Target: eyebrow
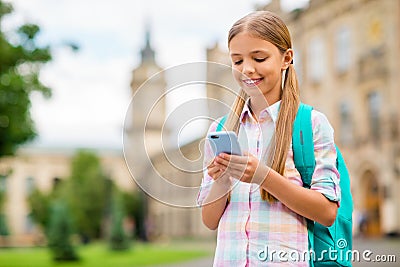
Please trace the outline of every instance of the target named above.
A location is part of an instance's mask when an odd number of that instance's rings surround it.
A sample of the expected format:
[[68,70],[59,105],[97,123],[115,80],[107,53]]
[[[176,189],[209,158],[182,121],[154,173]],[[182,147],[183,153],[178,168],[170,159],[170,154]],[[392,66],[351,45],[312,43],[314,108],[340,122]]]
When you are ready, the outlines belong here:
[[[268,53],[268,51],[264,50],[256,50],[249,53],[251,54],[266,53]],[[241,56],[241,54],[237,53],[234,53],[230,54],[230,56]]]

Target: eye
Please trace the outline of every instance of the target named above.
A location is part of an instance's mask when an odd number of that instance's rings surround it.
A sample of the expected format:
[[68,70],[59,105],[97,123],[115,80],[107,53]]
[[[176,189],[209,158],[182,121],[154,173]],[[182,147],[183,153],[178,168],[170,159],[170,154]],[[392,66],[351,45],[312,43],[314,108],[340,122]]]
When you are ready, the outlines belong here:
[[267,59],[265,58],[255,58],[253,59],[257,62],[263,62]]
[[239,65],[244,61],[242,60],[236,60],[238,61],[234,61],[234,65]]

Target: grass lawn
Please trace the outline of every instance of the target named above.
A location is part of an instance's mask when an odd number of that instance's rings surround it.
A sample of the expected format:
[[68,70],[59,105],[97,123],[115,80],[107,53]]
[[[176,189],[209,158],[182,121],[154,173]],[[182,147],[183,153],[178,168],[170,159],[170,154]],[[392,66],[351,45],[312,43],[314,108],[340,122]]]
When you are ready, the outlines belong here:
[[52,262],[50,251],[46,248],[14,248],[0,249],[0,267],[70,267],[74,266],[81,267],[122,267],[145,266],[167,263],[173,263],[198,258],[202,256],[210,255],[209,251],[203,249],[185,248],[174,249],[172,245],[134,243],[129,250],[121,252],[108,250],[107,243],[97,243],[79,247],[77,251],[81,259],[79,262],[63,263]]

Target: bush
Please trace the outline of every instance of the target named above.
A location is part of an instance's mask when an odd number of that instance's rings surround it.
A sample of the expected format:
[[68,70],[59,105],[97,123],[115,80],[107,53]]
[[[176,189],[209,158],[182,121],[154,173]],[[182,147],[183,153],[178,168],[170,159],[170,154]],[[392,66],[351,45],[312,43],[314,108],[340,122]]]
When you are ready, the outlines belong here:
[[123,224],[123,220],[125,216],[120,197],[116,197],[113,201],[112,210],[110,238],[110,248],[113,250],[127,250],[129,247],[129,241],[127,236],[124,230]]
[[50,224],[48,234],[48,244],[51,251],[53,255],[53,259],[57,261],[75,261],[79,259],[71,243],[70,239],[72,232],[72,228],[70,218],[67,207],[65,204],[57,200],[52,206],[51,210],[50,219]]

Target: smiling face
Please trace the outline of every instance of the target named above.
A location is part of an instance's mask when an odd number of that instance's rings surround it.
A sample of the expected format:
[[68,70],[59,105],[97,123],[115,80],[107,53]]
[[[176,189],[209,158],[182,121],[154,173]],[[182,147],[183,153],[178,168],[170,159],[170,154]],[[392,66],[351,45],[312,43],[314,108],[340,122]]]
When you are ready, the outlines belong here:
[[[282,54],[276,46],[265,40],[253,36],[246,32],[241,32],[232,38],[229,44],[230,55],[232,63],[234,78],[250,97],[254,97],[263,95],[269,104],[272,104],[281,99],[281,79],[282,71],[287,68],[291,60],[291,55],[288,56],[286,52]],[[288,53],[293,53],[290,49]]]

